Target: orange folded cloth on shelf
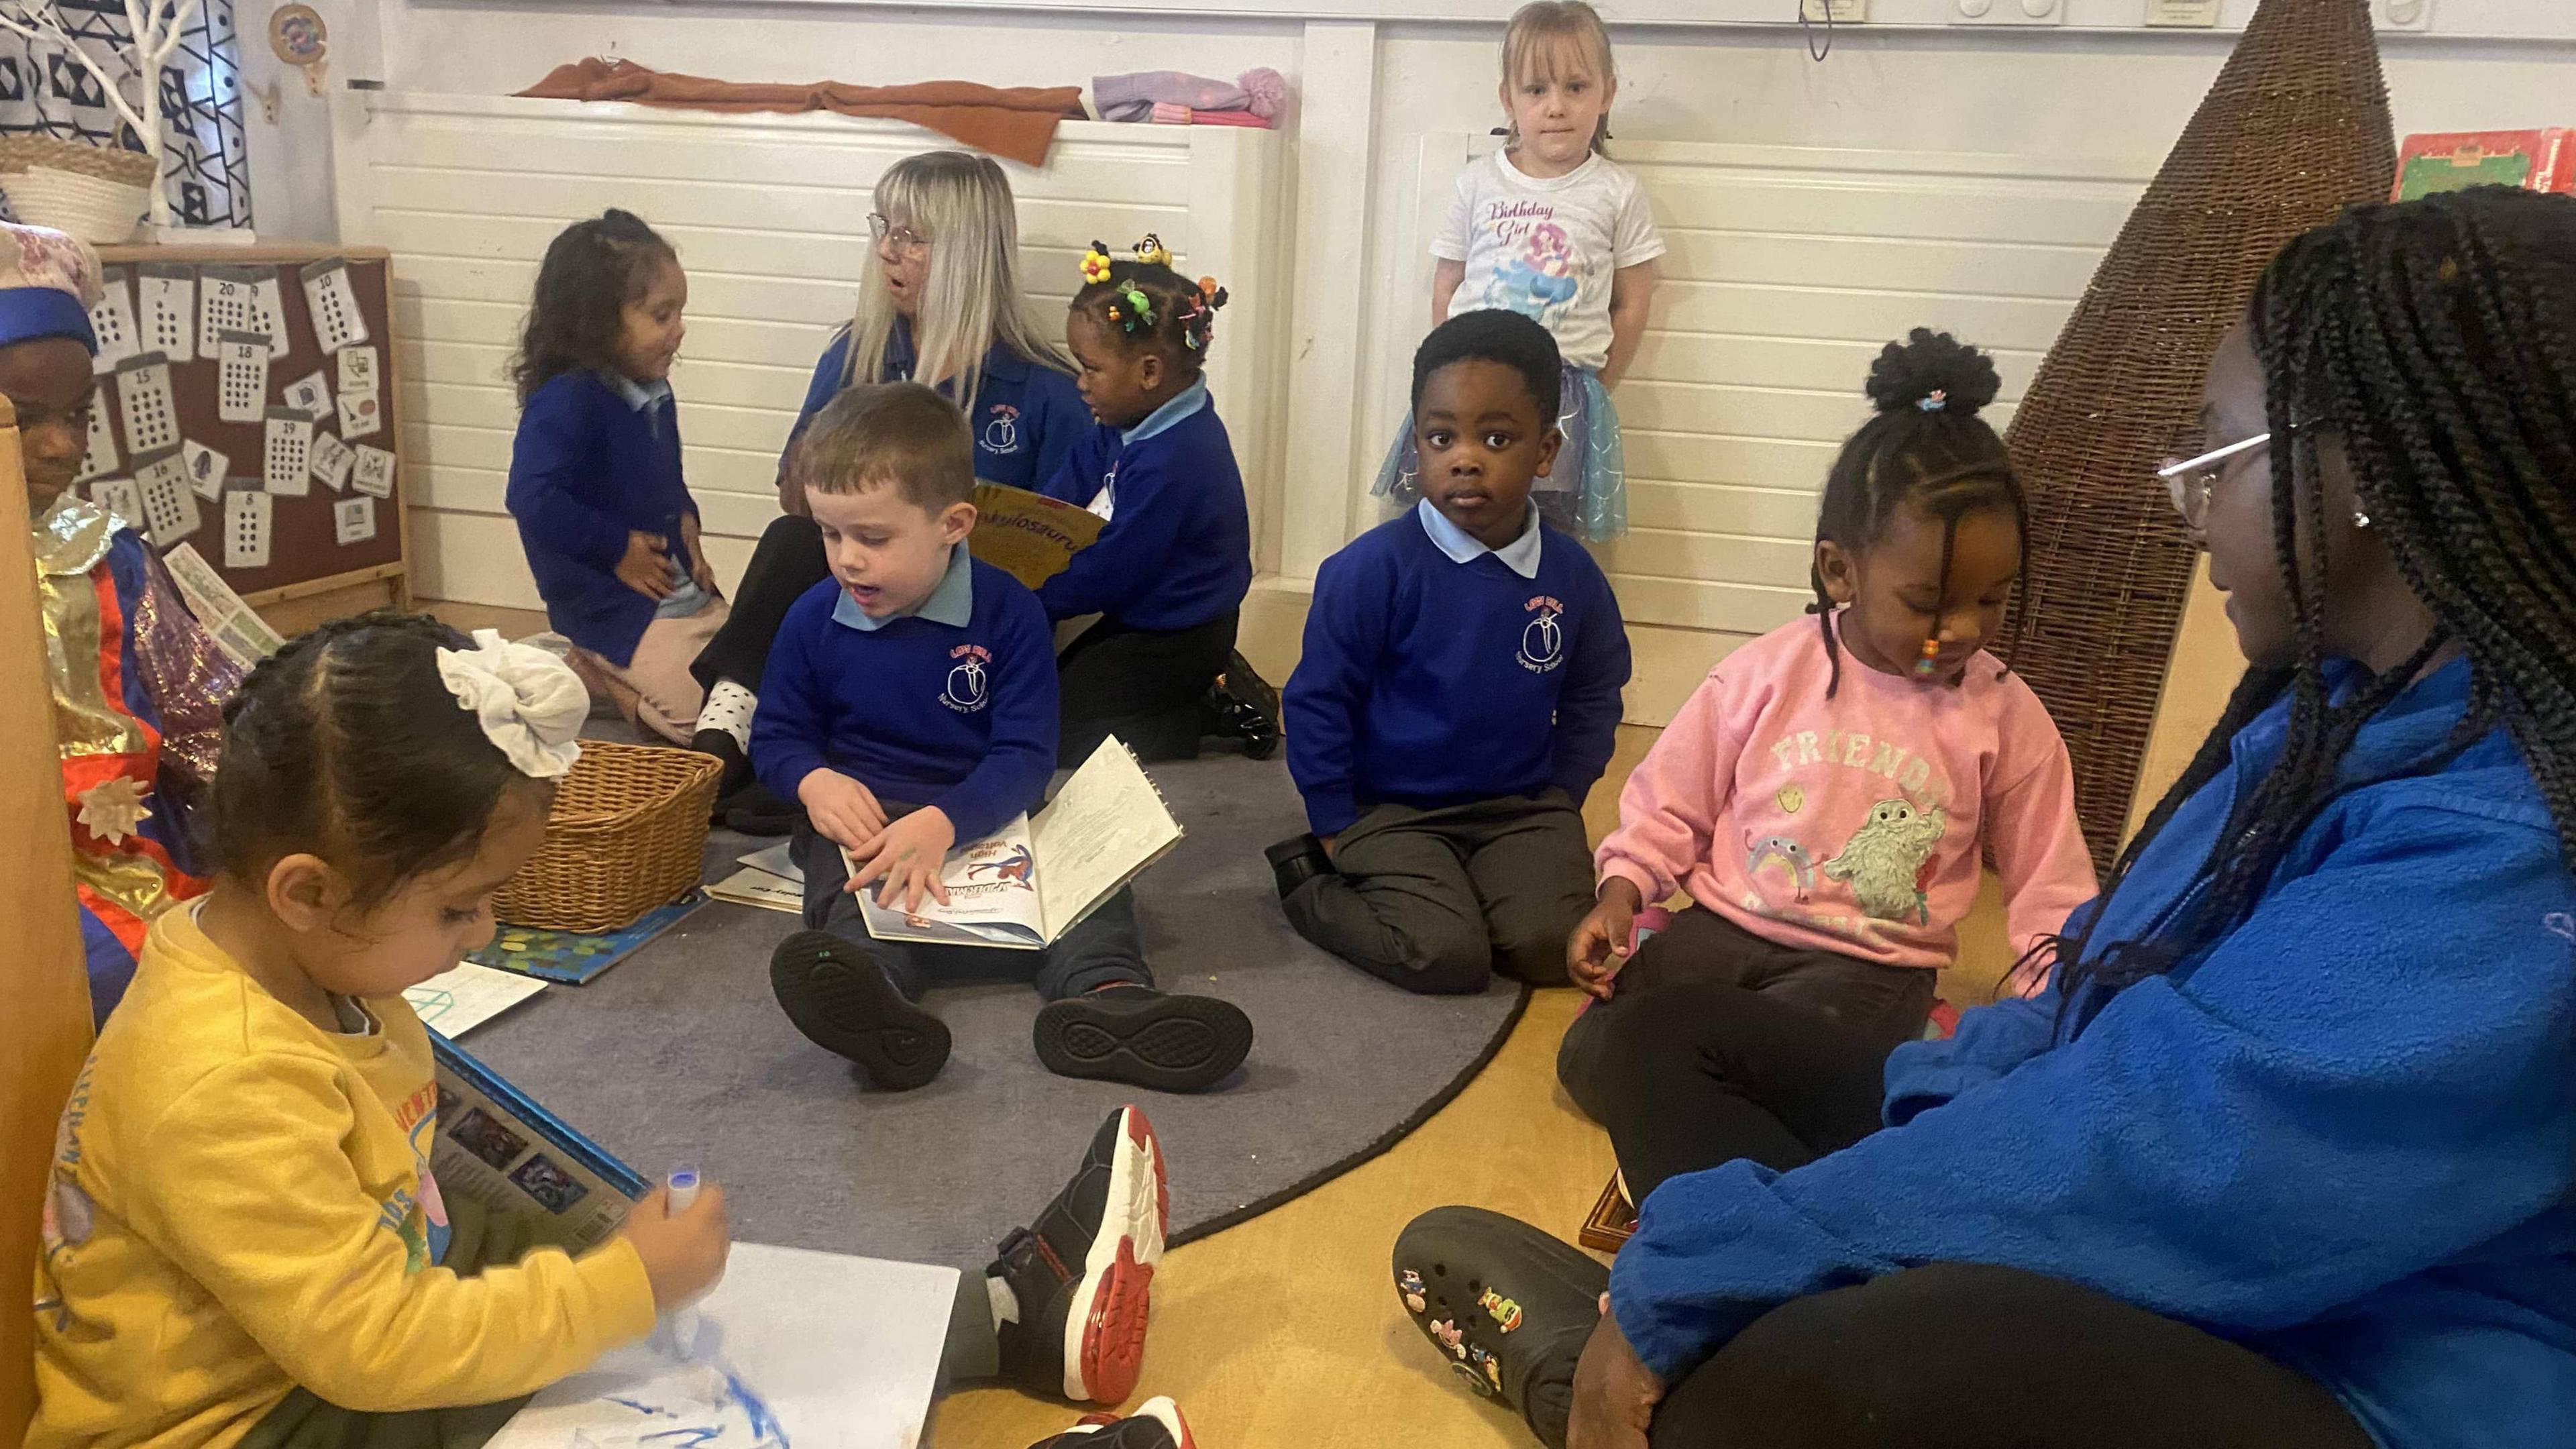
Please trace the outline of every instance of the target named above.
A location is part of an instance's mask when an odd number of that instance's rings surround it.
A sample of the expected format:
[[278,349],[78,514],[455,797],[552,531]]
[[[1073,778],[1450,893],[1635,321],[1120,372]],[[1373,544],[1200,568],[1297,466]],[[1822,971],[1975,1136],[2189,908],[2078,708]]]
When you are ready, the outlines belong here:
[[630,101],[642,104],[733,113],[827,111],[858,117],[894,119],[919,125],[991,154],[1034,166],[1043,164],[1059,122],[1083,117],[1079,86],[998,88],[957,80],[874,87],[827,81],[804,84],[732,82],[658,71],[629,62],[593,57],[557,68],[520,96],[587,101]]

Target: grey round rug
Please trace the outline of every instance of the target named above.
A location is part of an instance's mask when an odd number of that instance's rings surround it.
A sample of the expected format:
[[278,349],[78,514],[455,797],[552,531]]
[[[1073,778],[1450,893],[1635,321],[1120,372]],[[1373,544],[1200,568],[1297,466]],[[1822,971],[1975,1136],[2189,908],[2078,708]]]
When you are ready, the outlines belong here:
[[[1311,1188],[1383,1150],[1455,1094],[1498,1046],[1520,1011],[1521,990],[1507,981],[1476,997],[1418,997],[1378,982],[1299,939],[1283,918],[1261,849],[1304,828],[1302,811],[1283,763],[1218,756],[1149,768],[1188,837],[1134,885],[1148,959],[1164,989],[1226,997],[1250,1014],[1258,1035],[1245,1069],[1210,1094],[1183,1097],[1053,1077],[1036,1060],[1029,1037],[1039,1001],[1025,984],[985,984],[934,992],[926,1003],[951,1026],[955,1053],[939,1080],[916,1093],[883,1094],[796,1032],[770,996],[769,952],[799,924],[787,914],[714,901],[585,987],[556,986],[463,1039],[462,1046],[649,1178],[692,1164],[726,1186],[739,1240],[953,1265],[982,1266],[1003,1234],[1027,1221],[1063,1183],[1104,1114],[1123,1101],[1141,1102],[1165,1141],[1175,1240],[1214,1231]],[[719,831],[709,844],[709,880],[731,873],[737,856],[765,843]]]

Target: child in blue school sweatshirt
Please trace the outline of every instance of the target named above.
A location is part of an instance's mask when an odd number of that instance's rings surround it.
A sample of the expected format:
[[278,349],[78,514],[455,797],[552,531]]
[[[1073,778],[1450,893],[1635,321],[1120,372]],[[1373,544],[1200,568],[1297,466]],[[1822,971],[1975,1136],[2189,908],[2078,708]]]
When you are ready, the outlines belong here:
[[788,938],[773,955],[772,986],[791,1019],[811,1040],[859,1064],[879,1087],[902,1091],[928,1084],[948,1059],[949,1031],[917,1002],[930,986],[1020,965],[1049,1004],[1037,1015],[1035,1050],[1051,1071],[1172,1091],[1200,1091],[1230,1076],[1249,1050],[1252,1026],[1238,1008],[1213,998],[1161,995],[1141,955],[1131,894],[1123,890],[1049,947],[1035,952],[880,941],[868,934],[853,893],[874,887],[881,902],[908,910],[944,893],[940,867],[951,850],[1039,807],[1056,760],[1057,702],[1050,629],[1039,602],[1004,571],[971,558],[965,542],[975,523],[971,440],[957,406],[924,385],[904,383],[852,387],[818,414],[797,461],[833,574],[790,607],[773,644],[752,734],[752,764],[764,784],[805,809],[793,845],[804,872],[806,930]]
[[1248,755],[1267,758],[1277,747],[1276,699],[1234,649],[1239,611],[1252,579],[1248,509],[1239,467],[1203,376],[1216,314],[1228,295],[1211,277],[1192,284],[1171,269],[1169,253],[1149,235],[1129,261],[1113,261],[1099,241],[1083,259],[1084,286],[1070,305],[1066,340],[1077,365],[1077,386],[1099,424],[1040,491],[1086,508],[1105,520],[1101,536],[1037,591],[1052,621],[1101,616],[1062,653],[1062,764],[1077,765],[1111,733],[1148,761],[1195,757],[1206,734],[1242,738]]
[[1592,906],[1590,859],[1579,806],[1611,757],[1631,657],[1617,600],[1599,568],[1578,543],[1540,522],[1530,489],[1558,458],[1559,361],[1554,339],[1533,320],[1502,310],[1463,313],[1432,332],[1416,353],[1412,390],[1423,500],[1334,555],[1319,572],[1301,660],[1286,688],[1289,760],[1313,830],[1269,849],[1285,911],[1302,935],[1369,972],[1418,993],[1480,992],[1495,970],[1536,984],[1567,980],[1566,939]]
[[522,405],[506,496],[552,627],[573,643],[570,662],[592,692],[613,702],[630,724],[682,746],[690,742],[705,694],[689,665],[729,615],[701,546],[699,512],[684,482],[676,403],[667,379],[685,334],[686,278],[670,245],[632,214],[615,209],[567,228],[547,249],[513,373]]

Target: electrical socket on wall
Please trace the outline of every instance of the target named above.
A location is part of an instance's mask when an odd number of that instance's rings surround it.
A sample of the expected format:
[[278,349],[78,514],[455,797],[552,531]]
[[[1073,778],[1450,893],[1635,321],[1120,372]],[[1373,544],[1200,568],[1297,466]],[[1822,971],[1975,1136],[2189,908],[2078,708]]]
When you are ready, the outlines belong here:
[[2144,24],[2150,27],[2169,28],[2215,28],[2220,22],[2223,0],[2146,0]]
[[1802,0],[1801,17],[1811,23],[1858,24],[1867,21],[1868,0]]
[[2419,32],[2431,29],[2434,0],[2380,0],[2375,7],[2378,28],[2386,30]]
[[1953,0],[1954,10],[1950,23],[1978,25],[2043,26],[2062,24],[2069,0]]

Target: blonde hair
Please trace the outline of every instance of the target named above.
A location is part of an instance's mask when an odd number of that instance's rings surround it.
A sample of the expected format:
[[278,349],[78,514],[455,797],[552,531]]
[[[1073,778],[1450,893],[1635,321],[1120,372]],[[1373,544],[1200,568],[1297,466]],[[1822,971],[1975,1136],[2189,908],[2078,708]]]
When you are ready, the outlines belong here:
[[[1600,15],[1586,0],[1535,0],[1516,11],[1508,23],[1502,50],[1502,82],[1507,90],[1530,78],[1554,78],[1573,68],[1592,72],[1605,87],[1616,84],[1616,70],[1610,39]],[[1600,152],[1609,138],[1606,109],[1589,146]]]
[[[1018,276],[1018,235],[1014,200],[1006,175],[992,158],[956,151],[936,151],[908,157],[886,170],[873,191],[875,210],[896,225],[910,227],[930,237],[929,267],[914,327],[915,378],[928,383],[954,377],[952,396],[962,412],[972,416],[986,355],[998,343],[1036,364],[1069,374],[1074,370],[1057,345],[1031,325],[1022,302]],[[852,324],[844,385],[877,382],[898,316],[881,270],[872,270],[860,293]]]

